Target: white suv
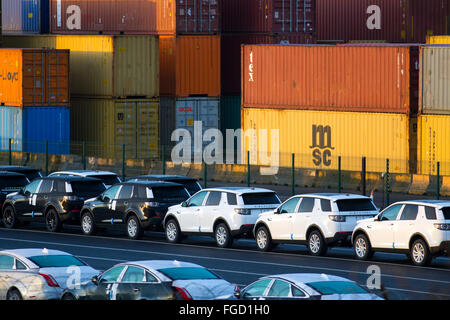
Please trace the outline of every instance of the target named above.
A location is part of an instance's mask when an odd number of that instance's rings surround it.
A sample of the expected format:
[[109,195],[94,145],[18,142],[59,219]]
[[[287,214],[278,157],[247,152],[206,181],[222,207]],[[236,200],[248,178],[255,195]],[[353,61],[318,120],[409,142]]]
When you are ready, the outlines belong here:
[[253,228],[259,214],[268,210],[272,210],[279,206],[281,202],[276,193],[272,190],[257,188],[231,188],[214,188],[204,189],[198,192],[180,205],[170,207],[165,217],[163,224],[165,228],[166,237],[169,242],[176,243],[180,241],[183,235],[194,235],[192,234],[214,236],[216,242],[219,247],[230,247],[234,238],[246,236],[251,236]]
[[312,255],[325,255],[328,247],[341,243],[350,243],[350,237],[357,221],[373,217],[378,214],[378,210],[370,198],[361,195],[339,194],[327,194],[307,194],[294,196],[286,201],[274,211],[261,214],[255,225],[254,234],[258,248],[263,251],[269,251],[275,244],[284,243],[305,244]]
[[423,266],[429,264],[434,256],[450,254],[450,201],[434,201],[407,201],[395,203],[383,210],[379,215],[372,219],[360,221],[353,232],[352,239],[356,257],[361,260],[365,260],[370,259],[375,251],[379,251],[401,253],[406,253],[415,265]]

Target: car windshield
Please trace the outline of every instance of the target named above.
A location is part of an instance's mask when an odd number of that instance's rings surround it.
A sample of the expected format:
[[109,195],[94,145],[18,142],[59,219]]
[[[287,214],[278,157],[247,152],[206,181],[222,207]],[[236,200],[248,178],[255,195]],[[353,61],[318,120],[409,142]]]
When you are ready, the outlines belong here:
[[42,175],[39,170],[22,170],[18,169],[20,170],[15,170],[15,172],[23,174],[30,180],[28,181],[32,181],[37,178],[41,178],[42,176]]
[[180,186],[174,186],[170,187],[153,187],[152,190],[155,199],[160,202],[171,202],[180,203],[184,201],[189,198],[189,195],[184,187]]
[[97,175],[87,176],[89,177],[99,179],[106,185],[111,186],[115,184],[120,183],[120,179],[115,175],[109,174],[111,175]]
[[336,203],[340,212],[361,211],[376,211],[376,209],[374,205],[370,199],[343,199],[341,200],[337,200]]
[[220,279],[219,277],[208,270],[204,268],[194,267],[177,267],[175,268],[169,268],[159,269],[158,271],[175,281],[176,280],[195,280],[216,279]]
[[41,256],[33,256],[27,258],[30,260],[41,268],[63,267],[76,266],[85,266],[87,265],[75,257],[70,255],[43,255]]
[[197,181],[191,180],[179,180],[177,181],[172,181],[178,183],[179,183],[185,186],[185,187],[191,195],[192,195],[201,190],[201,188],[198,183]]
[[82,196],[92,196],[99,195],[106,190],[106,188],[102,181],[72,181],[71,184],[73,193]]
[[318,292],[323,295],[344,294],[365,294],[369,293],[359,286],[352,282],[346,281],[321,281],[317,282],[311,282],[306,284],[311,287]]
[[440,210],[442,210],[444,216],[444,220],[450,220],[450,207],[444,207]]
[[27,185],[29,182],[25,176],[3,176],[5,177],[0,177],[0,192],[3,191],[7,191],[8,189],[12,189],[16,190],[21,188]]
[[242,194],[242,198],[245,205],[256,205],[275,204],[279,204],[281,203],[279,199],[274,192],[265,192],[263,193],[250,193]]

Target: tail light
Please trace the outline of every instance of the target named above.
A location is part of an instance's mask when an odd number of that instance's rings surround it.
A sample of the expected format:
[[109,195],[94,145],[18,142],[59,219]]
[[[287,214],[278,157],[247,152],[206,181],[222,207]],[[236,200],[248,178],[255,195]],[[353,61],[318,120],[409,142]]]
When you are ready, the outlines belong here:
[[148,207],[156,207],[160,206],[160,203],[156,202],[145,202],[145,206]]
[[39,275],[40,275],[46,280],[47,284],[51,287],[59,287],[59,285],[55,279],[50,275],[42,273],[39,273]]
[[235,211],[235,213],[242,215],[251,215],[251,211],[250,209],[236,208]]
[[176,287],[173,288],[175,288],[178,293],[179,293],[183,300],[193,300],[193,298],[191,296],[184,288],[174,286]]
[[65,195],[64,200],[69,201],[76,201],[80,199],[76,196],[66,196]]
[[337,222],[344,222],[346,221],[346,217],[341,215],[329,215],[329,219],[332,221]]

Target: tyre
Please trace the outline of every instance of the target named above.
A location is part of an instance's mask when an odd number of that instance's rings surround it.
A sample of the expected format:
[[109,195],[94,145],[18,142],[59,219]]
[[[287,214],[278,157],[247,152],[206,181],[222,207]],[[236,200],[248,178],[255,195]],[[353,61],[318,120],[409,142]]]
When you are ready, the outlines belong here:
[[167,241],[171,243],[179,243],[181,240],[181,232],[178,224],[176,220],[172,219],[171,219],[166,223],[165,228],[165,233]]
[[327,246],[322,235],[318,230],[314,230],[309,234],[307,243],[308,249],[311,255],[316,256],[322,256],[326,254],[327,250]]
[[90,212],[87,211],[83,213],[81,217],[81,227],[83,234],[88,235],[93,235],[95,232],[95,225],[94,220]]
[[61,230],[62,226],[59,216],[56,210],[52,208],[48,210],[45,217],[46,225],[47,230],[51,232],[57,232]]
[[13,207],[9,206],[8,206],[4,209],[3,214],[3,223],[6,228],[11,229],[16,227],[18,223]]
[[135,215],[133,215],[128,218],[127,223],[127,234],[130,239],[136,240],[142,237],[143,233],[143,230],[139,220]]
[[228,228],[226,224],[222,223],[221,223],[216,226],[216,227],[214,231],[214,234],[217,246],[221,248],[227,248],[231,246],[233,242],[233,239],[231,233]]
[[410,249],[410,256],[413,263],[418,266],[425,266],[429,264],[431,262],[432,258],[428,246],[424,240],[422,239],[418,239],[413,242],[413,243]]
[[7,296],[7,300],[23,300],[22,296],[18,290],[16,289],[12,289],[8,291]]
[[354,252],[357,259],[362,260],[368,260],[372,258],[373,254],[374,253],[372,249],[369,241],[366,235],[362,234],[360,234],[355,238],[354,245]]
[[76,298],[72,295],[73,294],[67,293],[60,299],[63,300],[76,300]]
[[257,246],[260,251],[270,251],[273,247],[272,240],[270,235],[269,232],[266,227],[262,226],[263,227],[258,228],[255,237]]

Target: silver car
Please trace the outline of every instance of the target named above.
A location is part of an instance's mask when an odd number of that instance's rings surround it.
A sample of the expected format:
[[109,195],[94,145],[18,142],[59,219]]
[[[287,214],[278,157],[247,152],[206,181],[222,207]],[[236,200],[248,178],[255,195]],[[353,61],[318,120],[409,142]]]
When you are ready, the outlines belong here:
[[16,250],[10,250],[0,251],[0,300],[37,300],[60,299],[64,289],[79,286],[83,281],[87,281],[99,273],[82,261],[66,252],[56,250],[38,249],[18,249]]

